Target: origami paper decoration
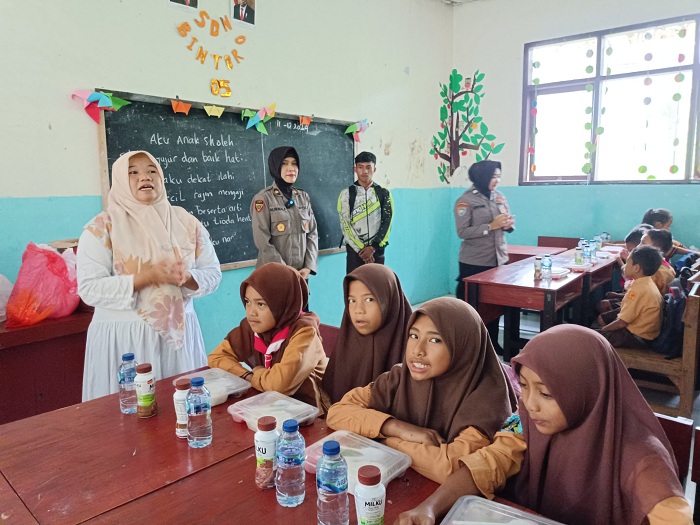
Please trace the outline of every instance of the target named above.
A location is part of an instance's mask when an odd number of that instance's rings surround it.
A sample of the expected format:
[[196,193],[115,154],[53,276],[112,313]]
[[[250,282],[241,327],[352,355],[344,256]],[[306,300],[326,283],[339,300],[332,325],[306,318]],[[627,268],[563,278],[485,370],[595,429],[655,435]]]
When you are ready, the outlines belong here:
[[189,111],[191,108],[191,104],[186,103],[178,99],[176,100],[171,100],[171,103],[174,113],[183,113],[188,115]]
[[96,91],[82,90],[75,90],[71,96],[74,99],[79,99],[83,101],[84,108],[87,114],[98,124],[100,123],[100,110],[116,111],[125,105],[130,104],[130,102],[113,96],[111,93],[105,93]]
[[351,133],[353,134],[353,138],[355,142],[360,142],[359,134],[365,131],[369,126],[366,119],[357,122],[349,126],[345,131],[346,134]]
[[206,105],[205,104],[204,109],[208,116],[212,117],[215,116],[219,118],[220,118],[223,113],[225,108],[223,107],[218,106],[214,105]]
[[275,114],[276,102],[270,106],[264,107],[256,112],[253,110],[247,109],[242,111],[242,119],[249,118],[246,129],[248,129],[254,126],[261,133],[266,135],[268,134],[264,124],[273,118]]
[[311,122],[313,117],[305,116],[299,116],[299,120],[301,125],[309,125]]

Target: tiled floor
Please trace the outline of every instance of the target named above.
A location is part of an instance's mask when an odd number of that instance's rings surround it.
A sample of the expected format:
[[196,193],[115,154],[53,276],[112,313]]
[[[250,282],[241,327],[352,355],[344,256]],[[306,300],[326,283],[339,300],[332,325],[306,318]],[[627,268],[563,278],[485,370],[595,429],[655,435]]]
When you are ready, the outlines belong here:
[[[525,338],[530,338],[539,332],[540,317],[538,312],[528,312],[521,313],[521,320],[520,324],[521,336]],[[641,389],[642,393],[649,402],[652,401],[659,404],[667,404],[673,407],[678,401],[677,396],[667,393],[646,389]],[[700,426],[700,395],[697,391],[692,414],[692,418],[694,422],[694,426]],[[686,485],[686,489],[685,494],[692,507],[694,502],[696,488],[696,484],[690,481],[690,473]],[[503,339],[503,318],[501,318],[499,341],[502,345]],[[413,305],[414,310],[421,305]]]

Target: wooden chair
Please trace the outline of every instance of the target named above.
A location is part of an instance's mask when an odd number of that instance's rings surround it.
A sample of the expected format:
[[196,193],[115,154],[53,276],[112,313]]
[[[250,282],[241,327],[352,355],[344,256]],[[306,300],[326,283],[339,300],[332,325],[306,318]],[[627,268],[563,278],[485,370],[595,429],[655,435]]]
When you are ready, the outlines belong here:
[[694,523],[700,523],[700,427],[696,427],[694,433],[694,442],[691,471],[691,479],[696,485],[694,504],[694,513],[693,517]]
[[672,447],[679,471],[679,479],[684,486],[689,471],[691,456],[691,447],[693,436],[693,420],[682,417],[672,417],[662,414],[657,413],[656,416],[664,431]]
[[695,379],[698,366],[700,319],[700,283],[696,283],[688,295],[683,319],[684,325],[683,348],[682,356],[674,359],[668,359],[663,355],[645,349],[615,348],[618,354],[628,369],[638,370],[666,377],[672,384],[646,379],[634,379],[639,386],[679,394],[680,398],[677,407],[668,407],[654,403],[649,403],[653,410],[671,416],[691,417],[695,393]]
[[537,246],[557,247],[569,249],[576,248],[579,242],[579,238],[566,237],[542,236],[538,236]]
[[324,324],[320,324],[320,335],[322,340],[324,351],[327,357],[330,357],[333,351],[337,338],[339,334],[339,328],[329,325]]

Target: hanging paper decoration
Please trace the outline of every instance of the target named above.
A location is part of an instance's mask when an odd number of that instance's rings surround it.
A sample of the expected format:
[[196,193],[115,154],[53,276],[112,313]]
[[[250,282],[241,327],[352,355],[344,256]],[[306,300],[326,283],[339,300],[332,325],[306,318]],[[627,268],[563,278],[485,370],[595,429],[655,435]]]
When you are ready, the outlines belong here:
[[242,119],[249,118],[246,129],[249,129],[254,126],[261,134],[267,135],[268,133],[264,125],[267,122],[275,116],[276,103],[269,106],[264,107],[257,111],[246,109],[242,111]]
[[311,122],[313,117],[307,116],[299,116],[300,125],[310,125]]
[[130,102],[113,96],[111,93],[106,93],[87,90],[76,90],[70,95],[74,99],[79,99],[83,101],[84,109],[89,116],[98,124],[100,123],[100,110],[116,111],[125,105],[130,104]]
[[191,104],[186,103],[177,99],[171,101],[171,103],[174,113],[183,113],[188,115],[189,111],[191,108]]
[[214,116],[220,118],[223,113],[225,108],[223,107],[218,106],[214,105],[203,105],[204,109],[208,116],[212,117]]
[[359,134],[365,131],[369,126],[366,119],[357,122],[349,126],[345,131],[346,134],[352,133],[354,141],[359,143],[360,141]]

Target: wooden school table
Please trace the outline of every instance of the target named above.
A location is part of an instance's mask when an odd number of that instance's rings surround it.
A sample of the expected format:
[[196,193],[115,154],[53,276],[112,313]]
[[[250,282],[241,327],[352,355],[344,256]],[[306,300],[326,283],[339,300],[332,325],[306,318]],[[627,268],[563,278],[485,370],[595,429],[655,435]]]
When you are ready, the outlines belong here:
[[504,358],[507,362],[512,356],[516,355],[523,342],[520,338],[520,308],[541,311],[540,330],[543,331],[555,324],[557,312],[567,305],[581,296],[583,288],[583,274],[571,272],[562,278],[549,281],[534,279],[534,258],[528,258],[515,263],[497,267],[464,279],[466,286],[467,301],[481,314],[485,322],[491,321],[499,310],[504,311]]
[[555,255],[566,251],[566,248],[559,247],[537,246],[513,245],[507,245],[507,252],[509,256],[509,263],[513,263],[528,258],[536,256],[542,256],[546,254]]
[[[171,523],[183,518],[189,523],[229,523],[247,518],[261,524],[285,523],[309,523],[316,519],[315,477],[307,474],[307,495],[304,504],[295,509],[284,509],[276,503],[274,490],[260,491],[254,484],[254,465],[253,432],[243,423],[235,423],[225,409],[237,399],[232,398],[212,409],[213,429],[213,445],[199,450],[189,448],[186,441],[175,437],[172,377],[158,382],[156,393],[160,412],[155,418],[143,419],[120,413],[117,394],[60,409],[0,426],[0,513],[12,524],[139,523],[146,521]],[[415,506],[436,489],[438,485],[409,469],[406,473],[388,484],[387,494],[386,523],[391,523],[402,512]],[[317,419],[314,424],[301,428],[308,445],[331,433],[323,420]],[[244,398],[258,394],[252,388]],[[351,523],[355,523],[355,513],[351,507]]]

